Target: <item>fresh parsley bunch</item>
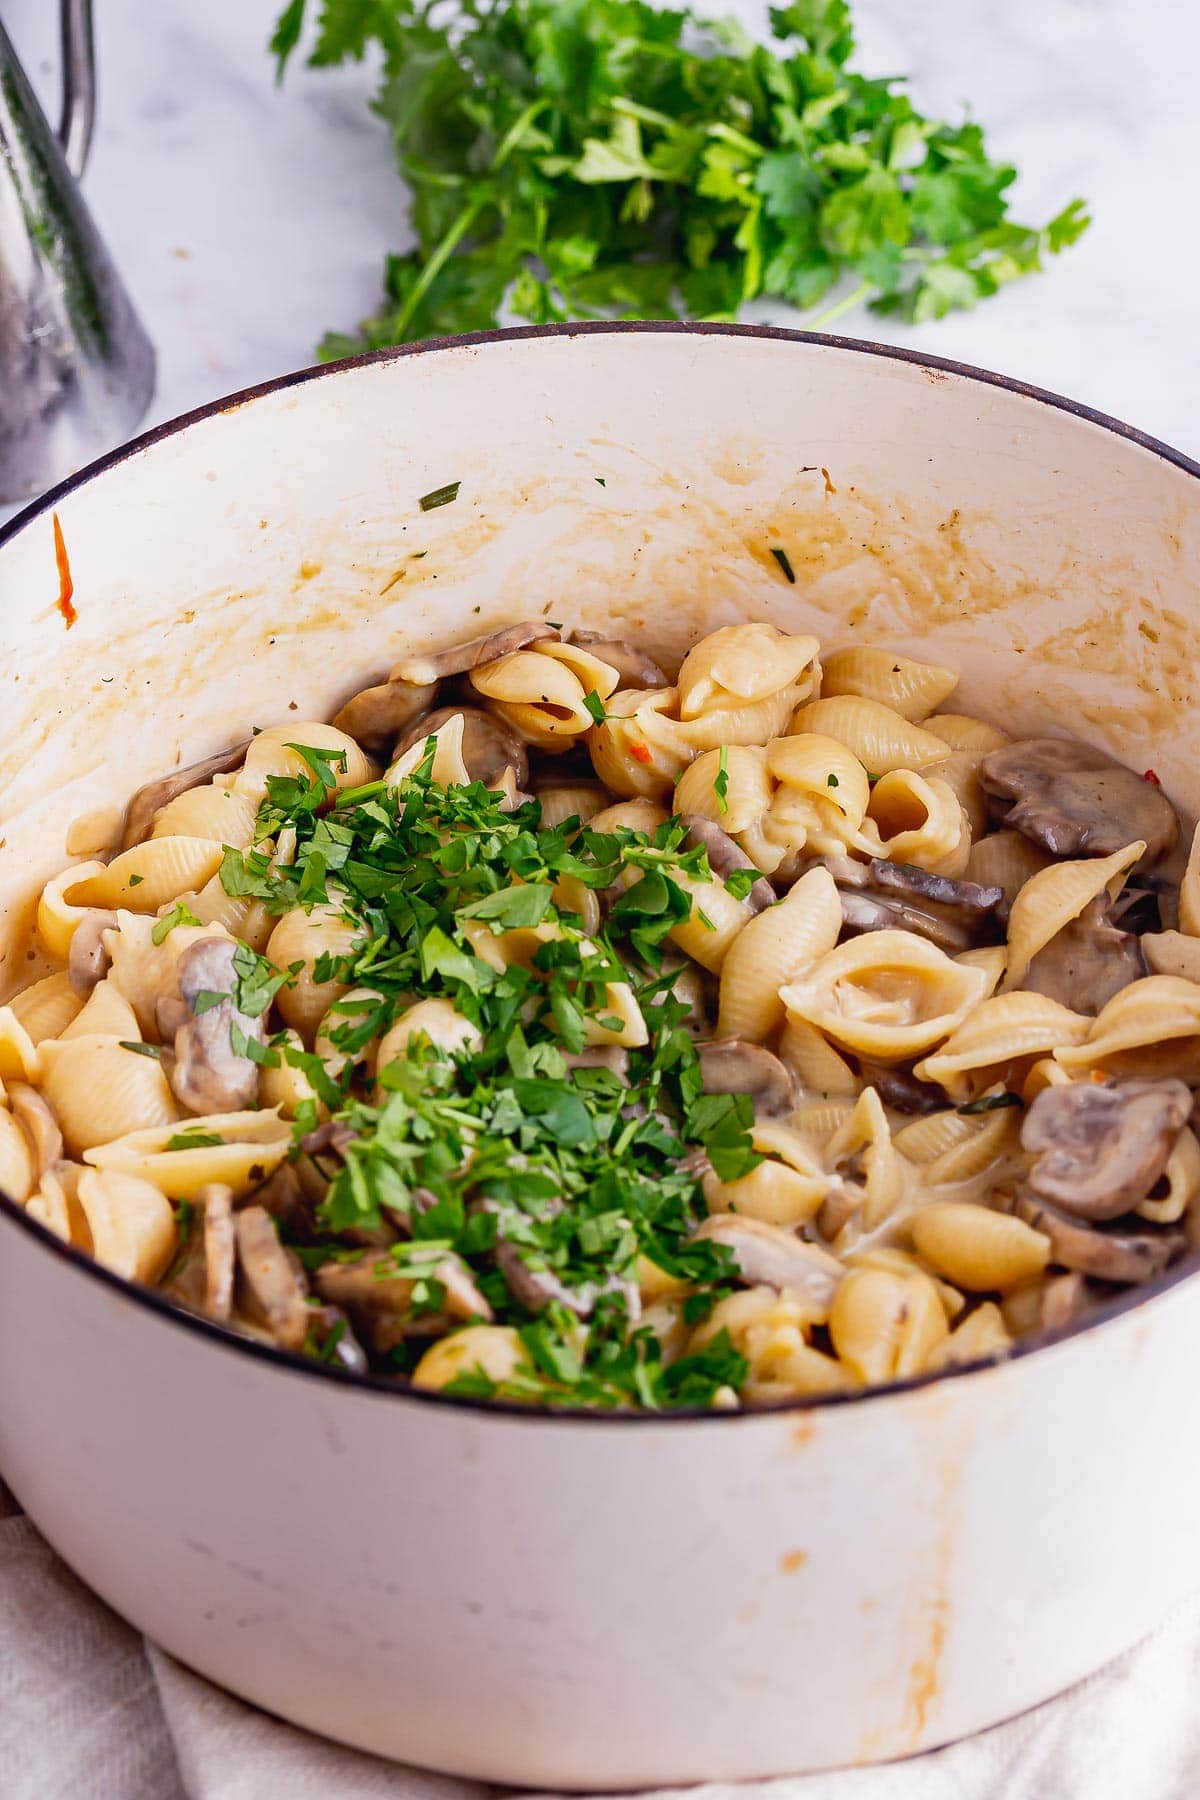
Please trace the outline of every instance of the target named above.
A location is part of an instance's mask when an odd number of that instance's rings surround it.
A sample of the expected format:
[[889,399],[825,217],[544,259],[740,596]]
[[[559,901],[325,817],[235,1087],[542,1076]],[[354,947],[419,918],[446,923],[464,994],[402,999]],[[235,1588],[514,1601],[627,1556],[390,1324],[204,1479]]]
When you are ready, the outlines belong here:
[[[414,249],[386,259],[383,306],[351,336],[332,332],[320,347],[325,360],[411,340],[493,327],[502,311],[536,323],[590,317],[731,319],[756,296],[773,296],[805,310],[839,290],[813,324],[824,325],[862,299],[878,310],[921,322],[976,303],[1078,239],[1089,222],[1084,202],[1074,199],[1040,229],[1010,221],[1006,196],[1017,170],[990,159],[981,127],[929,119],[916,109],[896,77],[868,78],[849,68],[854,39],[848,0],[797,0],[770,13],[775,48],[752,41],[737,24],[626,0],[441,0],[320,0],[311,65],[334,65],[380,46],[384,73],[374,108],[390,127],[400,173],[410,190]],[[301,37],[308,0],[289,0],[271,40],[281,73]]]

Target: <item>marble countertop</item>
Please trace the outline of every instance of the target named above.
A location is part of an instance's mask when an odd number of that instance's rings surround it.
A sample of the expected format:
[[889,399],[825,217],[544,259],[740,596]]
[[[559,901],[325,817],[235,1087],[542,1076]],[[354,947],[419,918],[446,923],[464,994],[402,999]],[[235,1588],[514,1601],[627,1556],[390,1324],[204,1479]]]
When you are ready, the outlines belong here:
[[[1193,74],[1200,52],[1200,9],[1174,0],[855,0],[861,63],[872,74],[907,70],[920,103],[954,117],[965,99],[991,132],[993,149],[1023,169],[1015,194],[1017,216],[1040,221],[1076,192],[1090,199],[1096,218],[1090,234],[1042,275],[1016,284],[973,312],[914,329],[853,311],[836,328],[849,335],[886,339],[1009,373],[1089,403],[1200,455],[1200,361],[1196,313],[1200,266],[1194,185],[1196,119]],[[159,383],[148,424],[313,360],[314,346],[326,327],[346,327],[375,306],[383,253],[406,243],[405,195],[395,175],[384,126],[369,113],[370,68],[312,72],[297,66],[278,90],[265,47],[277,5],[271,0],[103,0],[99,6],[100,120],[85,191],[159,351]],[[53,117],[57,113],[56,7],[51,0],[2,0],[3,17]],[[715,5],[760,26],[766,9],[750,0]],[[753,315],[774,323],[803,322],[774,304]]]

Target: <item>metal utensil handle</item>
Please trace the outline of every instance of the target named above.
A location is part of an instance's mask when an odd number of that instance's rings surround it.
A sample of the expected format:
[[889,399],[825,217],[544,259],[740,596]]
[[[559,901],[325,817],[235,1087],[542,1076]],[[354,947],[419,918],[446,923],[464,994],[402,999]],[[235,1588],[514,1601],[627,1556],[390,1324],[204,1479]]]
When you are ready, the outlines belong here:
[[60,33],[62,64],[62,107],[57,137],[71,173],[78,179],[84,171],[92,138],[95,114],[95,63],[92,9],[91,0],[60,0]]

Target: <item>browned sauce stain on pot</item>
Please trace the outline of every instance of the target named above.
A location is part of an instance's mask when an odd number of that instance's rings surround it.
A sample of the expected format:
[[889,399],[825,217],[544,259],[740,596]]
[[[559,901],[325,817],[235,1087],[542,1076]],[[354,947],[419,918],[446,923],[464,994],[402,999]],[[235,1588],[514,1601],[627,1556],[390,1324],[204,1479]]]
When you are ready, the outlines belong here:
[[801,1415],[791,1428],[790,1435],[791,1446],[796,1449],[805,1449],[815,1436],[817,1425],[816,1415],[812,1412]]
[[784,1553],[780,1560],[780,1569],[783,1574],[794,1574],[804,1565],[808,1557],[808,1552],[800,1547]]

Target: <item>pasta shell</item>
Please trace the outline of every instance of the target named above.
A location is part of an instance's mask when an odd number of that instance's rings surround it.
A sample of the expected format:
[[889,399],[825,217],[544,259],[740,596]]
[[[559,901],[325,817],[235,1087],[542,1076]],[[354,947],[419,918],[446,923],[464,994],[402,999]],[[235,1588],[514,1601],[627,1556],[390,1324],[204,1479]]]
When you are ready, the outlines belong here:
[[937,712],[924,721],[928,729],[944,740],[955,751],[969,751],[984,754],[1007,745],[1011,740],[1008,735],[991,724],[975,717],[961,714]]
[[1179,927],[1182,932],[1191,937],[1200,936],[1200,824],[1194,831],[1184,874],[1181,880],[1179,898]]
[[124,908],[137,913],[154,913],[183,894],[203,887],[219,868],[223,857],[222,845],[207,839],[173,836],[148,839],[117,856],[97,873],[73,884],[71,899],[82,907]]
[[777,1052],[793,1073],[802,1092],[823,1097],[857,1096],[862,1084],[858,1075],[816,1028],[800,1018],[789,1016],[786,1020]]
[[822,958],[804,979],[785,988],[781,996],[789,1014],[816,1026],[838,1045],[876,1061],[892,1062],[915,1056],[947,1037],[980,1002],[988,984],[987,972],[954,961],[930,943],[902,930],[879,930],[845,942]]
[[77,1201],[86,1218],[95,1259],[125,1279],[153,1285],[163,1276],[176,1249],[177,1238],[172,1205],[156,1187],[134,1176],[90,1170],[78,1177]]
[[896,1211],[905,1193],[905,1167],[894,1145],[884,1108],[876,1090],[868,1087],[860,1095],[850,1116],[831,1138],[824,1151],[827,1168],[840,1175],[851,1173],[861,1178],[863,1194],[861,1209],[863,1230],[871,1231]]
[[830,1336],[839,1359],[857,1379],[871,1385],[914,1376],[924,1371],[949,1334],[945,1313],[934,1281],[920,1273],[903,1274],[890,1270],[865,1267],[851,1269],[835,1294],[829,1320]]
[[68,1150],[73,1158],[130,1132],[171,1124],[179,1115],[159,1061],[123,1048],[115,1036],[93,1035],[47,1041],[41,1048],[44,1069],[40,1088],[58,1120]]
[[923,772],[927,779],[942,782],[953,791],[965,815],[971,841],[986,833],[989,817],[988,799],[979,781],[977,770],[982,757],[979,752],[968,750],[952,750],[948,756],[927,766]]
[[851,751],[869,774],[882,775],[896,769],[917,769],[945,758],[950,747],[931,732],[902,718],[899,714],[873,700],[848,695],[816,701],[800,707],[791,721],[791,733],[815,732],[837,739]]
[[[325,1116],[325,1111],[310,1080],[302,1069],[285,1061],[281,1055],[278,1066],[263,1066],[260,1071],[260,1097],[263,1108],[274,1110],[287,1119],[294,1118],[302,1106],[309,1104],[315,1108],[319,1116]],[[304,1045],[298,1033],[290,1029],[286,1033],[286,1044],[293,1049],[303,1051]]]
[[818,1209],[830,1185],[829,1176],[821,1167],[804,1136],[783,1123],[765,1120],[756,1122],[751,1131],[752,1144],[766,1159],[744,1177],[725,1183],[714,1174],[705,1175],[701,1184],[710,1213],[731,1212],[773,1225],[796,1226],[810,1219]]
[[835,738],[821,733],[809,732],[775,739],[767,745],[765,755],[766,767],[771,777],[782,786],[819,799],[844,817],[851,829],[858,829],[867,813],[871,792],[866,769],[845,745]]
[[248,848],[255,840],[256,804],[251,798],[238,792],[234,786],[218,781],[187,790],[156,811],[151,834],[153,838],[176,836],[205,840],[242,849]]
[[539,788],[537,796],[541,810],[541,828],[547,830],[556,828],[572,817],[577,817],[585,825],[608,806],[607,797],[599,786],[587,784]]
[[1043,1272],[1050,1257],[1050,1240],[1014,1216],[972,1204],[934,1201],[920,1210],[911,1220],[912,1239],[920,1255],[951,1282],[972,1292],[1007,1291],[1030,1281]]
[[219,870],[199,891],[181,896],[185,905],[203,924],[217,926],[228,935],[237,938],[259,954],[263,954],[277,920],[258,900],[229,896],[222,887]]
[[83,1008],[60,1035],[65,1040],[92,1035],[104,1035],[137,1042],[140,1037],[139,1023],[133,1008],[112,979],[107,977],[96,985]]
[[1200,937],[1194,937],[1177,930],[1169,930],[1158,933],[1142,933],[1140,942],[1149,971],[1155,974],[1171,975],[1200,984]]
[[29,1215],[65,1242],[90,1253],[92,1249],[91,1232],[78,1200],[78,1183],[85,1170],[81,1165],[64,1161],[46,1171],[36,1191],[27,1202],[26,1209]]
[[544,645],[517,651],[471,670],[467,680],[526,741],[549,751],[566,748],[571,739],[583,736],[595,724],[584,697],[596,693],[602,701],[613,694],[619,680],[616,670],[579,647],[548,639]]
[[423,1355],[412,1375],[413,1386],[429,1389],[443,1389],[461,1374],[481,1373],[496,1383],[504,1383],[530,1370],[527,1355],[516,1329],[508,1326],[476,1325],[458,1330],[435,1342]]
[[935,777],[923,777],[910,770],[895,770],[882,776],[872,791],[867,814],[880,832],[885,859],[949,875],[962,874],[970,851],[970,827],[955,791],[944,781]]
[[[812,636],[792,636],[767,623],[757,622],[723,627],[706,635],[685,657],[678,676],[679,716],[684,721],[697,719],[704,714],[728,710],[746,702],[757,702],[795,686],[810,694],[816,691],[821,676],[817,658],[820,642]],[[794,696],[793,707],[801,695]]]
[[21,1081],[36,1083],[40,1075],[42,1064],[40,1047],[35,1044],[11,1006],[0,1007],[0,1081]]
[[870,699],[886,706],[911,722],[923,721],[951,694],[959,681],[955,671],[936,665],[917,662],[883,649],[863,646],[838,650],[825,660],[821,685],[822,697],[854,695]]
[[[376,767],[354,739],[332,725],[314,721],[298,721],[265,729],[251,740],[242,766],[234,780],[235,791],[250,798],[256,804],[266,795],[268,778],[289,777],[311,781],[314,772],[301,753],[287,746],[295,744],[333,757],[329,768],[338,791],[363,785],[375,777]],[[344,767],[334,766],[344,759]]]
[[1012,1341],[999,1308],[990,1300],[975,1308],[954,1330],[934,1354],[930,1367],[939,1368],[956,1366],[999,1355],[1011,1349]]
[[38,937],[51,958],[60,963],[66,963],[73,934],[88,906],[76,895],[76,889],[90,880],[105,875],[108,866],[99,860],[79,864],[62,872],[45,884],[39,899],[36,916],[36,929]]
[[363,928],[345,917],[333,902],[314,907],[310,913],[297,908],[281,917],[268,940],[266,955],[277,970],[289,970],[297,961],[303,965],[291,982],[280,989],[275,1001],[285,1022],[298,1030],[310,1040],[330,1007],[349,991],[349,983],[337,977],[317,982],[313,971],[320,957],[347,958],[363,940]]
[[[140,1177],[171,1198],[194,1200],[206,1183],[227,1184],[238,1198],[260,1185],[282,1163],[291,1145],[291,1127],[272,1110],[259,1111],[191,1117],[185,1123],[134,1130],[95,1145],[84,1153],[83,1161],[97,1168]],[[221,1142],[170,1149],[167,1144],[176,1139],[190,1140],[217,1137]]]
[[1068,1040],[1054,1051],[1056,1059],[1071,1072],[1100,1067],[1123,1077],[1179,1074],[1185,1079],[1200,1072],[1200,986],[1173,976],[1150,976],[1130,984],[1109,1000],[1093,1022],[1087,1039]]
[[737,839],[758,825],[771,803],[772,789],[767,770],[767,752],[760,746],[731,745],[702,752],[680,777],[675,795],[674,810],[680,814],[698,814],[713,821],[728,835]]
[[1006,991],[1020,986],[1035,956],[1106,889],[1113,899],[1123,886],[1123,876],[1144,855],[1146,844],[1139,840],[1108,857],[1056,862],[1029,878],[1012,903],[1008,927],[1008,966],[1004,984]]
[[13,1014],[35,1045],[44,1039],[60,1036],[82,1009],[83,1001],[73,990],[67,972],[61,971],[37,982],[13,996],[9,1004]]
[[[434,744],[433,758],[429,773],[431,780],[444,787],[470,785],[471,777],[465,763],[463,744],[466,721],[462,713],[451,715],[436,731],[429,734]],[[411,774],[425,761],[429,737],[417,741],[387,769],[384,778],[388,785],[394,787]]]
[[914,1072],[920,1080],[939,1083],[955,1101],[965,1101],[992,1085],[1011,1063],[1056,1052],[1059,1046],[1082,1044],[1093,1022],[1044,995],[1020,992],[996,996],[983,1002],[953,1033],[939,1050],[916,1065]]
[[24,1203],[33,1191],[36,1179],[33,1156],[29,1142],[17,1121],[11,1112],[0,1105],[0,1193],[19,1204]]
[[718,1035],[762,1044],[785,1019],[779,989],[798,978],[836,944],[842,925],[841,901],[833,876],[820,864],[803,875],[782,901],[750,919],[736,935],[721,965]]
[[665,799],[670,795],[677,780],[697,752],[677,719],[678,691],[672,688],[657,690],[625,690],[614,694],[606,704],[606,720],[589,731],[587,741],[595,773],[608,789],[621,796]]
[[418,1002],[404,1011],[380,1041],[376,1059],[376,1071],[382,1070],[389,1063],[406,1057],[409,1043],[416,1037],[449,1054],[459,1054],[482,1046],[483,1036],[478,1027],[459,1013],[447,999],[429,998]]
[[966,878],[979,885],[1001,887],[1010,906],[1019,891],[1037,871],[1050,867],[1051,859],[1020,833],[1001,830],[984,836],[973,843],[967,861]]
[[744,901],[736,900],[720,880],[706,882],[674,868],[671,879],[689,896],[692,904],[690,916],[672,928],[668,936],[677,947],[711,973],[719,974],[731,945],[753,916],[750,908]]

